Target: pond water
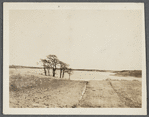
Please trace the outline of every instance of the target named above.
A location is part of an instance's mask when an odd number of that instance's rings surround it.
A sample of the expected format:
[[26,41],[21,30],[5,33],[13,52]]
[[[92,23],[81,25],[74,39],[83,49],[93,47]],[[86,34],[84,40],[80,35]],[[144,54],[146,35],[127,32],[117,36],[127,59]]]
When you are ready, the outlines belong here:
[[[87,80],[85,81],[92,80],[105,80],[109,78],[109,79],[113,79],[126,80],[140,80],[141,82],[142,78],[130,77],[122,77],[113,75],[116,73],[106,72],[99,72],[85,71],[73,71],[73,73],[70,77],[71,80]],[[66,72],[65,77],[65,78],[69,78],[69,76]]]

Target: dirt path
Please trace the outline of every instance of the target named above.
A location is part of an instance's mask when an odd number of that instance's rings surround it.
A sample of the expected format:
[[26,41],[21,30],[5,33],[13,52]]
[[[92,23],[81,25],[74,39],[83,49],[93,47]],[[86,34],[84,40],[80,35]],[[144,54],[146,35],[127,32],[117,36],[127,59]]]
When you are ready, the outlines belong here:
[[[136,92],[137,92],[135,96],[135,97],[139,97],[136,99],[134,99],[133,95],[130,95],[130,93],[128,93],[133,91],[133,89],[132,87],[131,91],[127,91],[131,88],[127,86],[130,84],[134,84],[138,83],[142,84],[138,81],[131,82],[131,83],[127,81],[89,81],[86,87],[86,90],[81,101],[80,102],[78,106],[78,108],[126,108],[137,107],[141,107],[140,104],[141,103],[140,96],[141,92],[138,93],[138,90],[142,90],[140,89],[141,86],[137,87],[139,88]],[[124,95],[123,96],[122,98],[122,94],[124,94],[125,94],[125,98]],[[119,84],[119,86],[117,85],[115,84]],[[121,91],[123,88],[123,92]],[[111,86],[114,85],[116,86]],[[135,90],[137,89],[136,87]],[[134,100],[131,99],[133,98]]]

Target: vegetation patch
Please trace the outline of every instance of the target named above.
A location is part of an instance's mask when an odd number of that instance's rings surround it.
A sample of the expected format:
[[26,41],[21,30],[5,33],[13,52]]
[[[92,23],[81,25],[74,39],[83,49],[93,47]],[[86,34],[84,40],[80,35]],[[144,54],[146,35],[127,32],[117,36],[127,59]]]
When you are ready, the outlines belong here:
[[116,92],[120,98],[122,102],[125,102],[125,105],[131,108],[141,108],[142,104],[142,82],[135,80],[131,81],[110,81],[113,88]]
[[122,108],[141,108],[142,102],[142,95],[141,97],[142,87],[141,82],[136,80],[131,81],[123,80],[117,80],[119,81],[114,80],[106,79],[108,80],[100,81],[89,81],[87,86],[86,91],[84,95],[82,100],[81,101],[79,106],[85,108]]
[[80,103],[80,107],[87,108],[118,108],[122,107],[124,108],[126,107],[123,101],[122,103],[121,100],[120,100],[118,95],[117,94],[113,89],[109,83],[109,81],[89,81],[87,87],[86,86],[86,91],[83,97],[83,98]]
[[124,70],[122,71],[116,71],[112,72],[117,74],[114,75],[119,76],[123,76],[125,77],[130,76],[140,78],[142,77],[142,71],[140,70]]
[[59,79],[45,78],[41,78],[31,75],[33,76],[26,75],[22,76],[20,74],[16,75],[10,76],[10,83],[9,87],[10,91],[9,96],[10,108],[65,108],[71,108],[78,103],[79,98],[80,99],[83,89],[84,85],[85,87],[86,81],[75,81]]

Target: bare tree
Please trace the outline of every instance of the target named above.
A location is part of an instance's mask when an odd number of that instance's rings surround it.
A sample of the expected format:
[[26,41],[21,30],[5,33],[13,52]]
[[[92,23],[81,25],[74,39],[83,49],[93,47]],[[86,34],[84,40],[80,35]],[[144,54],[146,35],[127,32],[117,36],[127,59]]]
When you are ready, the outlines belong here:
[[67,68],[69,65],[61,61],[59,61],[60,69],[60,79],[61,77],[64,78],[65,69],[66,71],[67,69]]
[[44,72],[46,76],[46,74],[47,62],[47,60],[45,59],[41,59],[41,61],[43,64]]
[[60,78],[64,78],[65,71],[66,71],[69,65],[59,60],[56,55],[49,55],[47,56],[47,60],[45,59],[41,59],[42,62],[44,67],[43,66],[44,70],[46,76],[47,75],[46,68],[48,72],[48,75],[50,75],[50,70],[52,67],[53,73],[53,77],[55,77],[57,66],[58,65],[60,65]]
[[62,72],[63,72],[62,77],[63,79],[64,77],[65,69],[66,71],[69,65],[65,63],[63,63]]
[[48,55],[47,57],[49,62],[50,60],[51,64],[51,65],[53,69],[53,77],[55,77],[55,71],[56,73],[57,66],[59,63],[59,61],[56,55]]
[[48,75],[50,75],[50,70],[52,67],[52,62],[48,60],[47,61],[47,65]]
[[48,74],[50,77],[50,67],[51,66],[47,65]]
[[72,69],[70,67],[69,70],[68,68],[66,72],[69,74],[69,79],[70,81],[70,77],[73,73]]
[[59,61],[60,69],[60,79],[62,75],[63,66],[65,64],[61,61]]

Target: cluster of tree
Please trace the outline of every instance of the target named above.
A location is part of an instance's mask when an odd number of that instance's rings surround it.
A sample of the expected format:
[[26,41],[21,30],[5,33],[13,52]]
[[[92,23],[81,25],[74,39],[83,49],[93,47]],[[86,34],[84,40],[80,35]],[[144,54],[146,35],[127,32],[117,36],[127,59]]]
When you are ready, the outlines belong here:
[[56,71],[58,67],[60,70],[60,78],[64,78],[64,75],[66,71],[69,75],[69,79],[71,74],[72,74],[72,70],[69,68],[68,67],[69,65],[59,60],[56,55],[49,55],[48,54],[47,59],[41,59],[41,63],[42,62],[45,75],[50,75],[50,69],[52,69],[53,73],[53,77],[55,77]]

